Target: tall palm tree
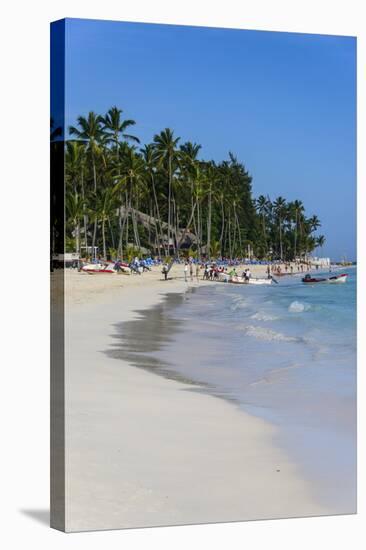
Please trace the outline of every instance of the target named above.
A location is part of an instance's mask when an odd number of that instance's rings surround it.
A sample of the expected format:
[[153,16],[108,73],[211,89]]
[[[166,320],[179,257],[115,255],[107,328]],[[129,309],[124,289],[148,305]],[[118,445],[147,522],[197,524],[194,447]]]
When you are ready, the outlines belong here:
[[270,202],[269,198],[268,196],[260,195],[256,201],[255,205],[258,213],[261,218],[262,222],[262,225],[263,239],[266,246],[267,239],[266,228],[266,216],[268,213]]
[[99,151],[99,147],[105,136],[102,125],[103,121],[103,118],[91,111],[88,115],[88,117],[79,116],[77,120],[78,127],[70,126],[69,131],[70,135],[75,135],[78,140],[84,142],[86,145],[87,151],[90,155],[92,168],[94,187],[94,193],[97,189],[97,180],[95,159],[96,161],[96,155]]
[[133,148],[129,148],[124,160],[123,167],[123,176],[125,177],[127,198],[127,206],[123,228],[126,224],[126,248],[128,247],[129,229],[129,217],[131,213],[132,226],[134,237],[135,245],[139,247],[140,243],[136,217],[136,211],[139,207],[138,200],[140,188],[144,182],[144,178],[146,173],[145,168],[145,164],[141,155],[137,154]]
[[155,179],[158,158],[156,150],[153,144],[146,145],[140,150],[145,163],[146,175],[147,179],[151,182],[151,186],[153,195],[153,200],[155,207],[155,216],[157,223],[156,233],[158,249],[159,249],[159,256],[161,256],[160,251],[160,246],[163,241],[163,236],[162,223],[160,213],[159,205],[156,188]]
[[[90,157],[93,177],[93,190],[95,194],[97,190],[96,156],[100,151],[100,146],[105,137],[102,126],[103,119],[100,115],[96,115],[92,110],[88,115],[88,117],[78,116],[77,123],[78,127],[70,126],[69,131],[70,135],[74,135],[79,140],[86,144],[86,150]],[[97,221],[95,221],[94,226],[92,244],[92,249],[94,252],[97,228]]]
[[320,249],[322,250],[324,245],[326,241],[326,239],[324,235],[319,235],[316,239],[316,246],[321,248]]
[[76,192],[72,193],[68,193],[66,196],[65,207],[66,205],[66,214],[67,218],[72,224],[74,228],[75,240],[75,252],[80,254],[80,221],[83,216],[85,203],[81,196]]
[[106,244],[105,227],[107,222],[109,222],[111,216],[115,213],[117,205],[117,197],[118,185],[112,187],[107,187],[103,189],[98,190],[94,197],[94,206],[92,215],[94,216],[96,222],[101,222],[102,235],[103,251],[103,257],[105,260],[107,256],[106,251]]
[[291,203],[290,209],[291,207],[291,214],[293,215],[295,224],[294,227],[294,258],[296,258],[297,254],[297,245],[298,229],[300,218],[303,212],[304,212],[304,208],[303,204],[300,200],[296,200]]
[[173,163],[179,158],[179,154],[177,151],[177,145],[180,139],[179,137],[175,138],[172,129],[167,128],[154,136],[154,144],[156,151],[159,165],[164,167],[168,175],[168,221],[167,219],[168,227],[168,249],[169,251],[171,232],[171,208],[172,188],[172,184],[174,168]]
[[283,250],[282,231],[282,227],[283,221],[286,211],[286,201],[283,197],[279,196],[274,202],[273,205],[274,211],[277,217],[278,222],[279,234],[280,254],[280,258],[282,262],[283,259]]
[[312,232],[317,230],[321,225],[319,218],[315,215],[312,216],[312,217],[308,219],[309,224]]
[[122,137],[126,141],[132,141],[136,143],[140,143],[140,140],[136,136],[126,133],[126,130],[137,123],[131,119],[122,120],[122,115],[123,111],[115,106],[110,108],[106,114],[102,119],[103,130],[106,136],[107,143],[111,143],[114,145],[116,152],[116,158],[118,163],[119,153],[119,143]]

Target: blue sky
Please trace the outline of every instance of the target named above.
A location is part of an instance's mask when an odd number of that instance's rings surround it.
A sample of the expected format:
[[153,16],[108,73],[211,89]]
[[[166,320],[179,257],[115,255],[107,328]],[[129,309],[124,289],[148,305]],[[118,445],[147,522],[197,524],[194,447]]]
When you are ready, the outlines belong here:
[[66,125],[74,124],[78,115],[93,111],[103,114],[113,105],[122,108],[126,117],[137,120],[134,132],[144,143],[152,140],[154,134],[170,126],[183,141],[190,140],[202,144],[202,158],[219,161],[227,157],[229,151],[234,152],[253,176],[253,195],[269,194],[272,199],[280,195],[289,200],[297,198],[303,201],[309,215],[316,213],[322,221],[320,232],[328,238],[323,253],[337,259],[344,255],[349,259],[356,259],[356,38],[350,37],[220,29],[69,19],[66,25]]

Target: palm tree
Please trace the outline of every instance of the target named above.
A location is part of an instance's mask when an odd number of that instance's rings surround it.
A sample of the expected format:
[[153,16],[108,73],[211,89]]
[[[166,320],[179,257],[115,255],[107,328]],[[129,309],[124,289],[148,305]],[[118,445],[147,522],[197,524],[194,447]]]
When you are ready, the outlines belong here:
[[131,119],[122,120],[122,116],[123,111],[115,106],[108,110],[108,111],[101,121],[103,125],[103,130],[106,136],[106,142],[114,144],[116,151],[116,158],[118,163],[119,155],[119,144],[121,137],[125,140],[140,143],[140,140],[136,136],[126,133],[126,130],[137,123]]
[[316,231],[321,225],[319,218],[315,215],[312,216],[312,217],[308,219],[308,222],[310,226],[311,232]]
[[66,205],[66,214],[68,219],[72,224],[74,228],[75,240],[75,252],[80,254],[80,221],[83,217],[85,204],[84,201],[77,192],[73,193],[68,193],[66,196],[65,207]]
[[128,246],[129,228],[129,215],[131,214],[132,225],[133,229],[135,245],[139,247],[140,246],[140,242],[136,218],[136,211],[139,207],[138,202],[139,193],[146,173],[145,164],[142,157],[138,154],[137,154],[133,148],[129,148],[124,160],[122,167],[126,185],[127,206],[122,231],[126,224],[126,247]]
[[[85,142],[87,153],[90,155],[93,178],[93,189],[95,194],[97,190],[96,155],[100,152],[100,145],[103,141],[105,137],[102,126],[103,119],[100,115],[96,115],[93,111],[89,112],[87,119],[80,115],[77,120],[78,128],[70,125],[69,130],[70,135],[75,135],[79,141]],[[94,226],[92,244],[92,250],[94,250],[97,230],[97,221],[95,221]]]
[[163,232],[158,199],[157,194],[155,181],[155,177],[157,166],[157,155],[156,150],[153,144],[149,144],[140,149],[145,164],[146,178],[151,182],[151,186],[153,194],[153,199],[155,210],[155,218],[157,222],[156,233],[156,239],[159,252],[159,256],[161,256],[160,250],[160,246],[163,241]]
[[168,175],[168,251],[170,246],[171,226],[171,208],[172,186],[172,182],[174,169],[173,165],[174,161],[178,160],[179,156],[176,149],[178,143],[180,139],[179,137],[175,138],[174,133],[171,129],[167,128],[160,133],[154,136],[154,144],[159,165],[164,167]]
[[79,128],[72,126],[69,127],[69,131],[70,135],[75,135],[79,141],[81,141],[85,143],[87,147],[87,151],[90,155],[91,159],[94,185],[94,193],[97,189],[97,180],[95,160],[96,155],[99,151],[99,145],[104,139],[105,135],[102,128],[103,118],[91,111],[86,118],[80,115],[77,120]]
[[94,201],[95,206],[92,214],[95,219],[95,222],[101,222],[102,233],[103,253],[103,258],[106,259],[106,248],[105,225],[116,210],[117,204],[117,198],[116,194],[118,190],[118,184],[116,186],[98,190],[94,197]]
[[255,205],[258,213],[262,220],[262,228],[264,243],[266,244],[267,240],[266,227],[266,216],[268,213],[269,208],[270,204],[270,200],[268,196],[266,198],[264,195],[260,195],[256,201]]
[[298,200],[295,200],[291,205],[292,214],[294,214],[294,219],[295,223],[294,230],[294,259],[296,259],[297,253],[297,246],[298,226],[300,218],[300,217],[304,211],[304,207],[302,202]]
[[281,196],[277,198],[273,204],[274,211],[277,217],[278,221],[279,233],[280,255],[281,262],[283,259],[283,253],[282,230],[282,225],[286,210],[286,200],[282,197]]
[[320,249],[322,250],[324,245],[326,241],[326,240],[325,236],[321,235],[319,235],[316,240],[316,246],[321,248]]

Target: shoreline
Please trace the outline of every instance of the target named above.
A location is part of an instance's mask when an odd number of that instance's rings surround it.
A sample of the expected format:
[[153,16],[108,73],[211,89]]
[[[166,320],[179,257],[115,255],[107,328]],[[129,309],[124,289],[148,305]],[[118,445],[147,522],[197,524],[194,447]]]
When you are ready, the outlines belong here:
[[[138,319],[140,313],[162,302],[167,293],[184,293],[192,284],[176,279],[160,282],[159,273],[128,277],[132,282],[127,283],[124,276],[106,276],[103,282],[99,277],[72,272],[66,274],[66,350],[67,354],[66,377],[67,402],[66,437],[66,530],[76,531],[112,528],[189,524],[322,515],[331,513],[313,500],[309,484],[300,476],[298,469],[274,443],[276,429],[268,423],[241,410],[231,403],[203,392],[192,391],[192,385],[162,377],[104,354],[114,344],[115,324]],[[193,286],[211,283],[201,281]]]

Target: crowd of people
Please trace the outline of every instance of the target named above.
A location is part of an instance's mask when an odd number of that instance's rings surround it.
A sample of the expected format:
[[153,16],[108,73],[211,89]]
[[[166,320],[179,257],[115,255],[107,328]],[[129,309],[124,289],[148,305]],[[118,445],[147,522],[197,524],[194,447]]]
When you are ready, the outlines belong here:
[[[187,282],[196,280],[199,281],[201,274],[203,280],[225,280],[225,276],[230,277],[240,277],[248,281],[251,276],[250,268],[246,267],[244,271],[239,275],[236,269],[241,265],[257,265],[259,262],[253,262],[246,259],[241,261],[237,259],[225,262],[223,259],[203,262],[197,259],[191,257],[187,259],[177,258],[165,258],[164,260],[160,257],[152,257],[140,258],[136,256],[129,263],[119,260],[112,262],[106,262],[110,265],[113,265],[113,269],[118,272],[126,271],[132,274],[142,275],[144,272],[151,271],[152,266],[160,266],[165,280],[167,280],[170,269],[174,264],[183,265],[184,280]],[[266,270],[268,279],[274,276],[288,275],[308,270],[308,265],[304,262],[277,262],[266,262],[267,267]],[[91,263],[107,263],[96,259]],[[79,261],[78,265],[79,271],[84,263]]]

